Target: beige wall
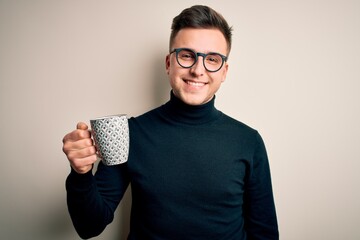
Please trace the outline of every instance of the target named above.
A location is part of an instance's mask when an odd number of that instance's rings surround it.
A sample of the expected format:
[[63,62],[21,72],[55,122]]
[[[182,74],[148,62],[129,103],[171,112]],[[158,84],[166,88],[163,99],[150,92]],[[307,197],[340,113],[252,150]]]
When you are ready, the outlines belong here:
[[[218,94],[217,106],[226,113],[258,129],[265,139],[270,159],[281,234],[284,240],[323,239],[329,240],[348,239],[360,239],[360,178],[358,172],[360,168],[360,44],[360,0],[253,1],[238,0],[228,1],[170,1],[164,0],[144,1],[140,5],[137,1],[47,0],[0,0],[0,151],[2,157],[0,171],[0,239],[53,239],[78,239],[70,221],[66,208],[64,182],[69,170],[67,161],[61,150],[63,135],[73,129],[78,121],[88,121],[90,117],[119,113],[137,115],[161,104],[168,98],[169,92],[164,66],[164,57],[167,51],[171,19],[181,10],[196,3],[205,3],[220,11],[234,28],[234,43],[229,62],[230,70],[227,80]],[[120,231],[128,229],[129,199],[127,195],[125,208],[120,208],[114,222],[99,239],[122,239]]]

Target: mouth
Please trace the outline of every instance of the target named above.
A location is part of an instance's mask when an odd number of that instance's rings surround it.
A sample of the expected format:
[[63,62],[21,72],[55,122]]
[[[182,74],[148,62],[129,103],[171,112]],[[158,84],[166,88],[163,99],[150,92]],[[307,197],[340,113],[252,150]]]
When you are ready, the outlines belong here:
[[204,86],[208,83],[201,82],[198,82],[189,80],[184,80],[185,83],[191,86],[200,87]]

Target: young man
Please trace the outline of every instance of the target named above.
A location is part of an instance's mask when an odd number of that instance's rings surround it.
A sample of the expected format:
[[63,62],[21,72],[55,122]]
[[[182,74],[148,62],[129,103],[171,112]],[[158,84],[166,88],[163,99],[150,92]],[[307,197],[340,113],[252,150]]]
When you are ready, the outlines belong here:
[[140,116],[129,119],[130,139],[130,151],[127,163],[109,167],[100,162],[94,177],[91,170],[97,158],[95,148],[86,124],[79,123],[76,130],[66,135],[63,140],[63,150],[71,164],[72,170],[66,181],[68,207],[74,226],[81,237],[89,238],[100,234],[113,219],[114,212],[129,184],[131,182],[132,204],[130,230],[128,239],[135,240],[162,239],[201,240],[217,239],[231,240],[260,239],[278,239],[278,229],[272,190],[269,165],[263,141],[257,131],[226,115],[214,107],[215,94],[225,80],[228,68],[227,58],[231,48],[231,29],[223,17],[207,6],[193,6],[174,18],[170,40],[170,51],[166,58],[166,68],[172,90],[170,100],[165,104]]

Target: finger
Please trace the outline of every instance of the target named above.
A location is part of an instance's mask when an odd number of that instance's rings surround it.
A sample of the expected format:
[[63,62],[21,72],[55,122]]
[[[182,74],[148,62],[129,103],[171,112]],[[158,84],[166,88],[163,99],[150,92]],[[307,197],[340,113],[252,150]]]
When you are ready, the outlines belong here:
[[88,125],[83,122],[79,122],[78,124],[77,122],[77,127],[75,128],[82,130],[87,130],[88,129]]
[[91,138],[91,134],[89,130],[83,130],[77,129],[67,134],[63,139],[63,143],[69,141],[73,142],[78,141],[82,139]]
[[77,159],[81,159],[86,158],[91,156],[95,156],[96,158],[96,148],[93,146],[89,147],[87,147],[82,149],[76,150],[71,150],[66,152],[67,156],[67,158],[71,161],[76,161]]
[[91,170],[92,169],[92,165],[97,161],[97,157],[96,155],[92,155],[90,156],[85,158],[77,159],[73,161],[70,161],[70,164],[75,171],[79,173],[85,173]]
[[92,139],[90,138],[86,138],[74,142],[72,141],[65,141],[63,145],[63,151],[66,153],[71,151],[83,149],[89,147],[94,146],[94,143]]

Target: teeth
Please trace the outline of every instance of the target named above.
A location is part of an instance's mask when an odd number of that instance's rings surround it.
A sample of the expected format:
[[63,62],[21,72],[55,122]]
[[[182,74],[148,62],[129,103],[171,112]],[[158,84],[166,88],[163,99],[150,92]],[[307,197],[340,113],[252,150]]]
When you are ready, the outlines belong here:
[[199,82],[186,81],[187,84],[194,86],[203,86],[206,84]]

